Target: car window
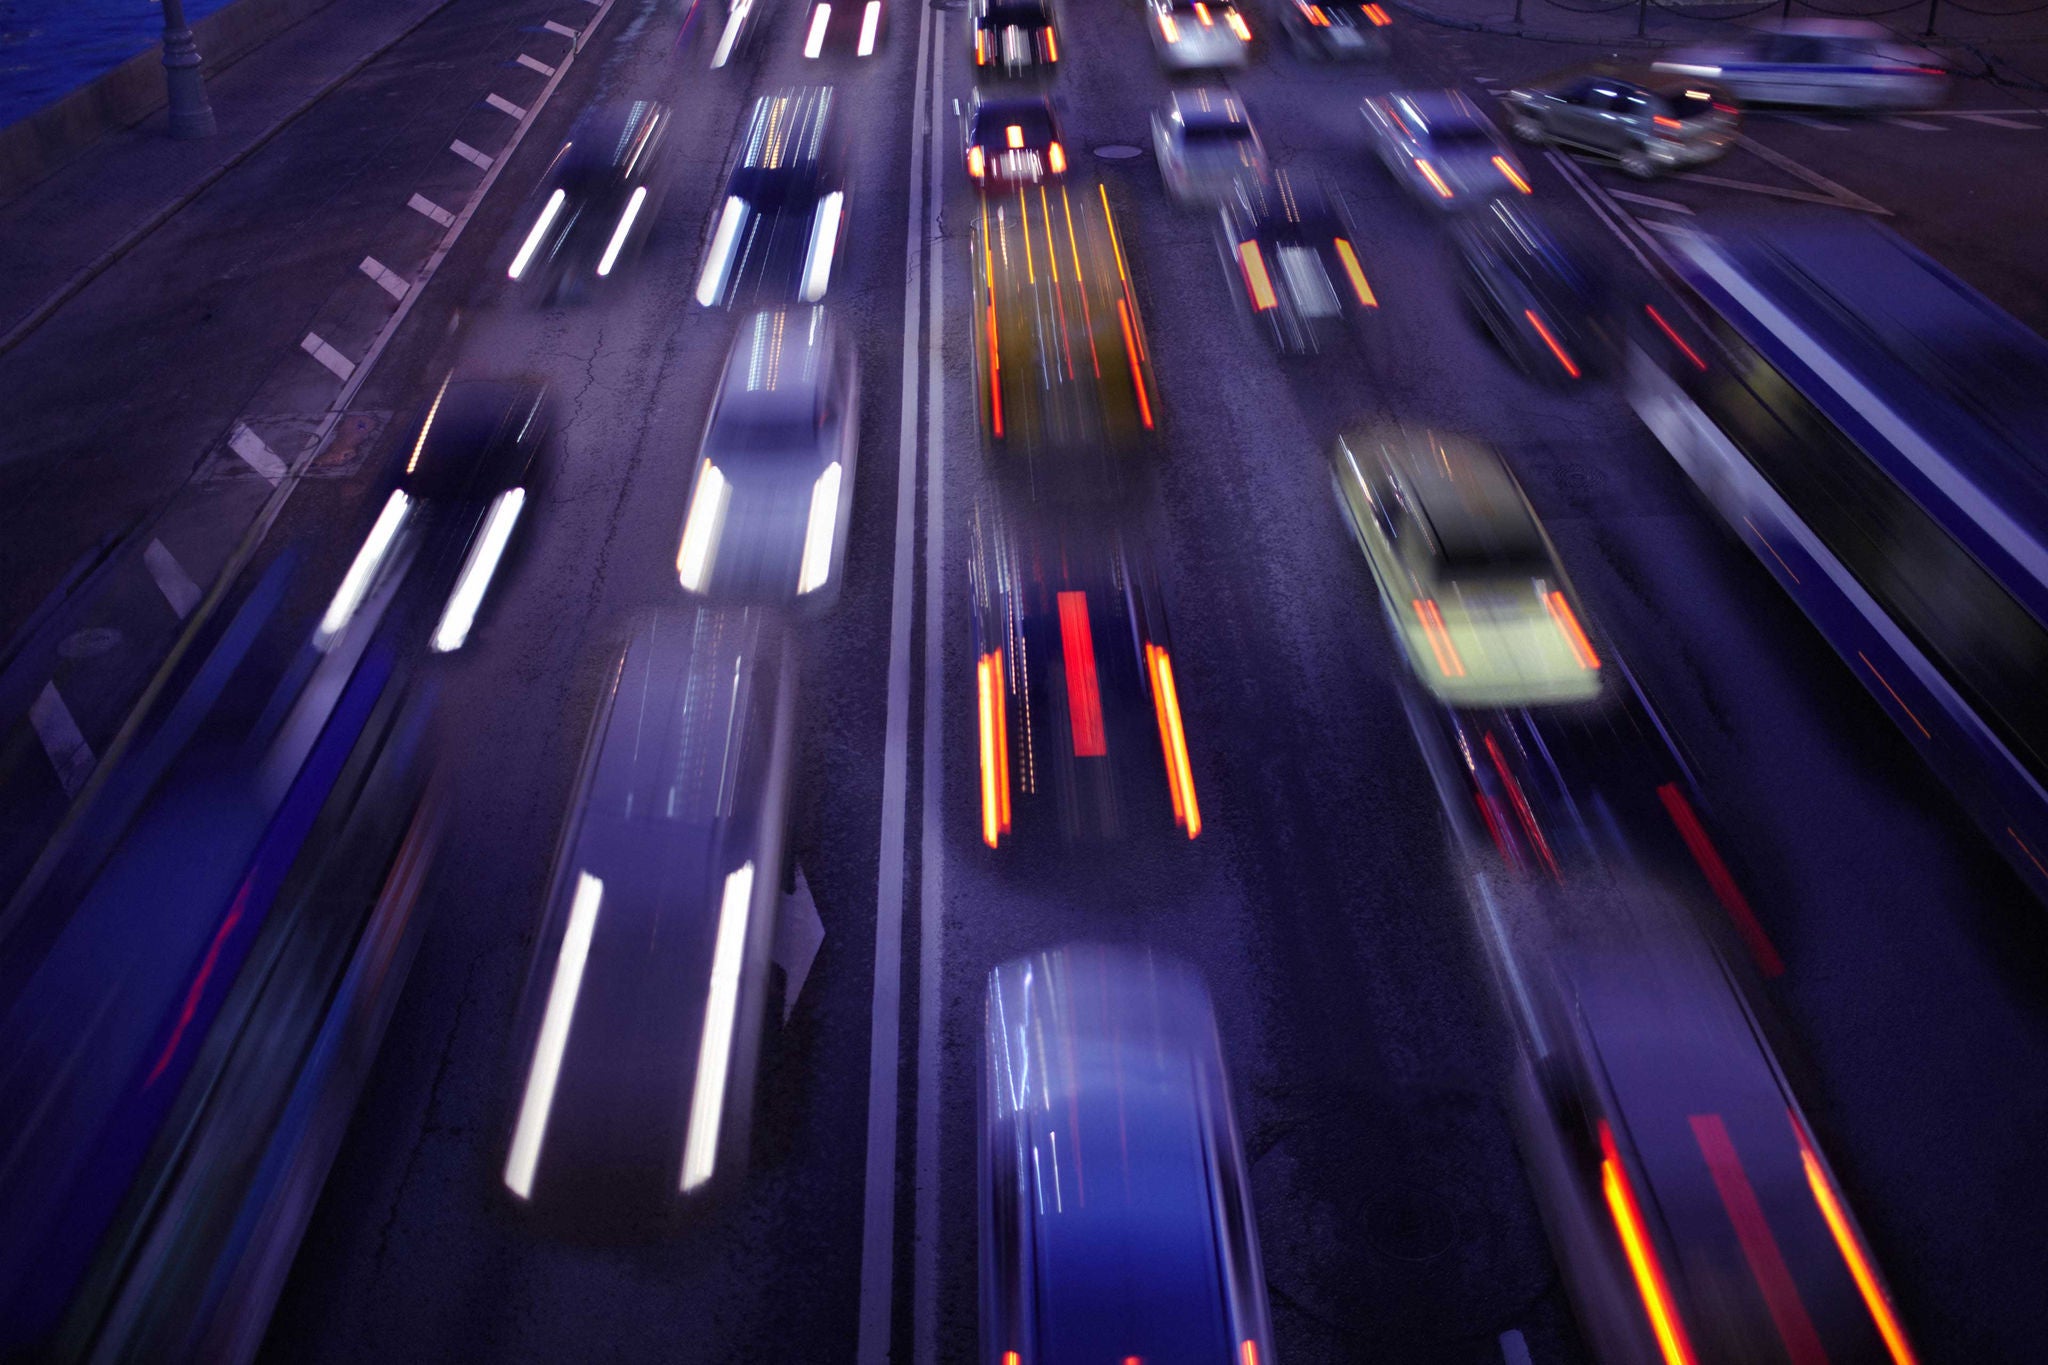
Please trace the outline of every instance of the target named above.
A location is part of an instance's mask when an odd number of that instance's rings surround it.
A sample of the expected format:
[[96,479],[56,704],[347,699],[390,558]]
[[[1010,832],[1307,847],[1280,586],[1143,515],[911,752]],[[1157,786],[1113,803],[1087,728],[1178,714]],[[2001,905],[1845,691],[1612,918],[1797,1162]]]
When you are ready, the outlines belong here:
[[1630,89],[1621,96],[1619,106],[1621,112],[1633,118],[1648,119],[1661,111],[1648,93],[1639,89]]
[[1557,98],[1569,103],[1584,104],[1589,98],[1595,88],[1595,81],[1591,78],[1582,78],[1561,88],[1556,92]]

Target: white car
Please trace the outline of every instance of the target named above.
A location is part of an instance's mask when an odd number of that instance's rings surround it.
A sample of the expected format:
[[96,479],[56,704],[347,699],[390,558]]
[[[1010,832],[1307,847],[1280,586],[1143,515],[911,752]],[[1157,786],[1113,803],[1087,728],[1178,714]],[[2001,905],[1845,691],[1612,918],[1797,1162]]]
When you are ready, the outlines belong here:
[[1148,0],[1152,27],[1151,37],[1162,65],[1171,70],[1207,70],[1246,65],[1252,36],[1248,25],[1235,5],[1219,0]]
[[1167,190],[1182,205],[1215,204],[1231,195],[1239,181],[1263,179],[1269,172],[1268,160],[1242,101],[1227,91],[1205,87],[1175,91],[1165,110],[1152,116],[1155,155]]
[[1658,71],[1716,81],[1746,104],[1772,104],[1849,109],[1905,109],[1933,107],[1945,101],[1951,77],[1935,55],[1923,48],[1903,43],[1890,31],[1870,21],[1802,19],[1763,25],[1737,42],[1676,51],[1654,65]]

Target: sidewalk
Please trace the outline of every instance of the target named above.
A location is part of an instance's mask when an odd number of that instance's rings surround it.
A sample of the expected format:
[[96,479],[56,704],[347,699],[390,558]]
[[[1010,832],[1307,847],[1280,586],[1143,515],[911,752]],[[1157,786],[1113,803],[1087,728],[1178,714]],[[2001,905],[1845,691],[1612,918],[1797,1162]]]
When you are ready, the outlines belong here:
[[[1390,0],[1398,9],[1432,24],[1546,42],[1602,46],[1617,49],[1650,49],[1727,40],[1734,30],[1788,15],[1786,0],[1755,4],[1678,4],[1663,0]],[[1866,18],[1892,29],[1905,41],[1926,46],[1941,54],[1959,75],[1988,79],[2022,93],[2048,94],[2048,5],[2039,0],[1999,0],[1996,9],[1977,0],[1934,0],[1934,37],[1924,35],[1930,15],[1927,0],[1847,0],[1822,7],[1791,0],[1790,18]]]

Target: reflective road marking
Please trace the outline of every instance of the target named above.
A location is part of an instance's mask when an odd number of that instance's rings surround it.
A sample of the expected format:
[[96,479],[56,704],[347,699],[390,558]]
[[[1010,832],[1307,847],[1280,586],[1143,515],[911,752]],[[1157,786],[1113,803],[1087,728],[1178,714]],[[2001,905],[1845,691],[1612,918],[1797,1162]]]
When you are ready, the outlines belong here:
[[57,690],[54,683],[48,681],[30,708],[29,719],[67,795],[75,795],[90,776],[97,760]]

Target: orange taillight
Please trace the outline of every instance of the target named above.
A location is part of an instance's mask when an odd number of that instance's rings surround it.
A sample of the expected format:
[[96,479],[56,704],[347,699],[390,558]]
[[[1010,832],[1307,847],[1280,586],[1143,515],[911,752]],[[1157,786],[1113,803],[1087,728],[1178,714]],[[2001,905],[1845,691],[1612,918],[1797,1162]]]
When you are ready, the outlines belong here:
[[1603,1192],[1665,1365],[1697,1365],[1695,1358],[1639,1206],[1627,1180],[1610,1128],[1604,1119],[1598,1124]]
[[980,741],[983,826],[984,843],[993,848],[1010,828],[1009,782],[1006,731],[1007,713],[1002,650],[980,656],[977,665],[978,716]]
[[1554,590],[1547,595],[1546,603],[1551,614],[1581,667],[1590,671],[1600,668],[1600,661],[1586,633],[1581,626],[1568,600],[1562,592]]
[[1170,658],[1166,650],[1148,641],[1144,647],[1147,670],[1152,689],[1175,820],[1185,828],[1190,839],[1197,837],[1201,828],[1201,819],[1192,777]]
[[1055,141],[1049,144],[1047,159],[1047,163],[1051,172],[1055,174],[1063,174],[1066,170],[1066,159],[1060,143]]
[[1263,311],[1275,308],[1277,301],[1258,243],[1248,240],[1239,246],[1238,253],[1248,292],[1255,310]]

